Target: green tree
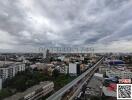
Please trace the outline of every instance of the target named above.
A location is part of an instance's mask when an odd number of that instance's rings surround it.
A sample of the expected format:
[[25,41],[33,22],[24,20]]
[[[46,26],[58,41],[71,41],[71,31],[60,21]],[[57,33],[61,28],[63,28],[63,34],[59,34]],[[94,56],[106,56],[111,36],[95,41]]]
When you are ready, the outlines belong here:
[[6,88],[5,88],[1,90],[0,91],[0,100],[2,100],[2,99],[11,95],[12,95],[12,93],[10,89]]
[[60,72],[56,69],[54,69],[53,74],[54,78],[55,77],[59,76]]
[[17,89],[19,91],[23,91],[27,88],[26,83],[26,77],[24,76],[20,76],[22,77],[16,78],[17,79],[13,82],[12,87]]

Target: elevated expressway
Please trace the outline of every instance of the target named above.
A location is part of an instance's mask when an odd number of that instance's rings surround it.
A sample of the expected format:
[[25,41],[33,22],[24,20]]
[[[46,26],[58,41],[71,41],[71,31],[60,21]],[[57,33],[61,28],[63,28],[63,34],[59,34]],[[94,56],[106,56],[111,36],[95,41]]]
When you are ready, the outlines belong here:
[[104,57],[100,57],[102,58],[95,64],[90,68],[75,79],[71,82],[66,85],[62,88],[46,99],[47,100],[73,100],[79,93],[82,88],[82,87],[92,76],[98,68],[100,63],[104,60]]

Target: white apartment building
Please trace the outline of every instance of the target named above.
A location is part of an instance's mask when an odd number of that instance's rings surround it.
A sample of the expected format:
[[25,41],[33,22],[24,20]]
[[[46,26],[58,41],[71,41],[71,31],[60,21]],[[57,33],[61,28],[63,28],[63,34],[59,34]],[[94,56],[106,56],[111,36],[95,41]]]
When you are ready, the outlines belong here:
[[0,77],[2,80],[6,80],[7,78],[11,78],[15,76],[18,72],[25,71],[25,63],[20,62],[16,62],[18,63],[15,63],[4,65],[0,67]]
[[80,64],[76,63],[69,63],[69,69],[68,70],[70,71],[68,71],[71,76],[81,75],[80,74],[80,70],[81,72],[80,68]]
[[75,63],[69,63],[69,74],[77,75],[75,74],[77,74],[77,66],[76,68],[77,64]]

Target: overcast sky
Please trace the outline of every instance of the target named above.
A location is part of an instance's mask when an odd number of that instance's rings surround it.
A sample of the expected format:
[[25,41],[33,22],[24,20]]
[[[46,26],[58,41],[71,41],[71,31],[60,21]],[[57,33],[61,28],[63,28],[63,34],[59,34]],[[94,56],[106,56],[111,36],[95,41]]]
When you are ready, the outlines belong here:
[[98,50],[111,51],[124,51],[128,52],[132,51],[132,0],[0,0],[0,49],[9,49],[24,51],[31,50],[41,47],[57,47],[55,46],[66,47],[75,46],[82,47],[93,47]]

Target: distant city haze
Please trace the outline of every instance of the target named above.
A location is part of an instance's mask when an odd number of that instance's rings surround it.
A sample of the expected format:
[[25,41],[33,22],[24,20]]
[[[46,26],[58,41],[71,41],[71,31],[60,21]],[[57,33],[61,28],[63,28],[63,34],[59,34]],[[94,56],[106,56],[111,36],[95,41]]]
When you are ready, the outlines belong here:
[[48,48],[43,47],[45,48],[41,47],[39,48],[39,52],[47,52],[45,51],[49,50],[49,52],[54,53],[89,53],[94,52],[94,48],[90,48],[86,47],[88,48],[84,47],[48,47],[50,48],[46,47]]

